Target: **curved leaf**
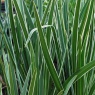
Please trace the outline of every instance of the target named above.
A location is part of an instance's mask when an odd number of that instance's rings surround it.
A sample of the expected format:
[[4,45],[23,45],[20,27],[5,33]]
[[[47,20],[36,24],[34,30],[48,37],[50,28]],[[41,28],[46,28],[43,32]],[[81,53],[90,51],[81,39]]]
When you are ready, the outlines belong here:
[[39,36],[42,49],[44,55],[47,65],[48,68],[53,80],[58,91],[60,91],[62,88],[60,81],[58,77],[58,75],[54,66],[53,62],[51,58],[46,44],[42,30],[41,26],[41,22],[40,22],[39,18],[35,4],[33,2],[34,6],[34,9],[36,20],[38,31]]

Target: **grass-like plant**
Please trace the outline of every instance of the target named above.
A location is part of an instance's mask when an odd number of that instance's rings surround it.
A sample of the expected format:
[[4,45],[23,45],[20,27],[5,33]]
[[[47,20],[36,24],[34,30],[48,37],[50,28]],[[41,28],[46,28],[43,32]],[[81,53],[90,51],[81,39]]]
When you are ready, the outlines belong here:
[[93,6],[95,2],[94,0],[5,0],[5,13],[0,12],[0,78],[3,80],[0,80],[0,95],[56,95],[95,95],[95,77],[94,73],[95,61],[95,40],[94,31],[95,27],[94,22],[95,22],[94,13],[95,10]]

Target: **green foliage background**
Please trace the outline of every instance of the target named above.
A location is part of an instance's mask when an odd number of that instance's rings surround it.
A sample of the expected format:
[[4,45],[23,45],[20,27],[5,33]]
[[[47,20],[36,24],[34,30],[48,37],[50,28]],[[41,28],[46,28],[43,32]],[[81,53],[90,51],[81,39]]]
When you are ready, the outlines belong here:
[[0,95],[56,95],[95,95],[95,74],[94,76],[95,68],[94,70],[95,62],[95,38],[94,34],[95,28],[95,20],[94,16],[95,12],[94,3],[95,5],[95,0],[5,0],[5,12],[0,14],[0,75],[5,83],[4,86],[0,79]]

